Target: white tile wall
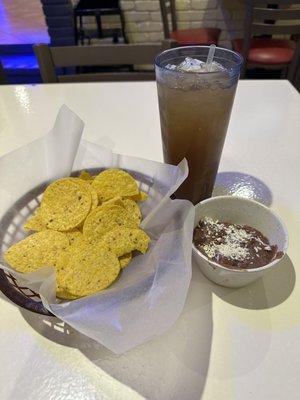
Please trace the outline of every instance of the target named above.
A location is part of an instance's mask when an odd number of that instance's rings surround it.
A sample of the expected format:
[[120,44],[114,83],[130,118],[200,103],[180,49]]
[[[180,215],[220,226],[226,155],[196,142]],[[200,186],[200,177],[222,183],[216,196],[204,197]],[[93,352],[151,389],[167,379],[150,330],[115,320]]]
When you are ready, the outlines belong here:
[[[227,47],[231,47],[231,39],[235,37],[242,36],[243,30],[243,19],[244,15],[243,2],[238,0],[176,0],[176,4],[178,24],[178,29],[187,29],[201,27],[217,27],[222,30],[219,45]],[[159,0],[121,0],[121,6],[124,12],[126,24],[126,31],[129,41],[134,43],[153,42],[160,41],[163,37],[163,31],[160,11]]]

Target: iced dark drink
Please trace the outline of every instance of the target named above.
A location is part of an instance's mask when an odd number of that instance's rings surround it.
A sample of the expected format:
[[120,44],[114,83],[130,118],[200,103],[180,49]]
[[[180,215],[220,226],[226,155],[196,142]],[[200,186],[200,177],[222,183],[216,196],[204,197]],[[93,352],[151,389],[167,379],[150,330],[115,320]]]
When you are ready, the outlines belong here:
[[176,197],[190,199],[194,204],[211,196],[226,134],[242,62],[241,56],[229,50],[216,48],[213,62],[208,67],[206,63],[209,47],[205,46],[177,48],[163,52],[156,59],[156,76],[158,91],[159,105],[164,159],[166,163],[177,164],[186,156],[189,167],[189,176],[176,193]]

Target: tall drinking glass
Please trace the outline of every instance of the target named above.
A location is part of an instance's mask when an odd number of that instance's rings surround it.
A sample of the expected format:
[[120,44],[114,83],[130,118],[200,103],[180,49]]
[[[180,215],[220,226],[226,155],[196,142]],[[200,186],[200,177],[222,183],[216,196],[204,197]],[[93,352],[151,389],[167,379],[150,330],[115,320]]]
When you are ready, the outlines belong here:
[[212,66],[205,65],[210,47],[206,46],[194,46],[171,49],[163,52],[156,57],[155,65],[159,104],[164,159],[166,163],[177,164],[186,156],[189,167],[189,176],[176,193],[176,197],[189,199],[195,204],[200,201],[211,196],[218,168],[229,121],[240,71],[243,60],[239,54],[229,50],[216,47]]

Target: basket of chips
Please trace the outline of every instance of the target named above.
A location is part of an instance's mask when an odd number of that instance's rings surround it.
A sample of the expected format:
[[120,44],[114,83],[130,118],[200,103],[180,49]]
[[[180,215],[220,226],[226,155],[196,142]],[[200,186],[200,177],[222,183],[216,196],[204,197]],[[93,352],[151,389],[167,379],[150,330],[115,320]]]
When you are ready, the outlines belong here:
[[191,243],[195,208],[187,201],[169,199],[188,174],[185,160],[178,167],[112,153],[107,149],[80,139],[83,124],[78,117],[64,106],[60,112],[53,130],[47,135],[0,159],[0,187],[1,195],[0,240],[1,261],[0,266],[0,290],[17,305],[44,315],[54,315],[84,334],[96,340],[114,352],[121,353],[166,330],[178,317],[183,307],[191,276]]
[[[92,169],[72,173],[72,177],[59,179],[53,182],[40,185],[24,195],[3,216],[0,227],[0,248],[6,262],[20,272],[29,273],[44,265],[52,265],[56,267],[57,279],[56,297],[63,299],[73,299],[102,290],[111,284],[119,275],[121,270],[129,265],[134,251],[146,252],[150,237],[139,228],[142,218],[139,203],[146,200],[151,187],[151,179],[143,175],[116,169],[99,170]],[[31,311],[46,315],[53,315],[43,306],[39,294],[23,285],[22,286],[10,271],[0,270],[0,288],[5,295],[18,305]],[[97,263],[90,257],[85,263],[82,259],[87,251],[97,258]],[[103,257],[112,251],[117,257],[108,257],[108,267]],[[68,292],[68,285],[75,285],[80,284],[73,293]],[[97,269],[98,275],[92,275],[91,266],[85,264],[93,264]],[[72,265],[72,277],[68,272],[68,265]],[[24,237],[15,244],[16,237]],[[77,279],[81,272],[83,280]],[[74,269],[75,259],[78,266]],[[88,287],[86,280],[91,281]]]

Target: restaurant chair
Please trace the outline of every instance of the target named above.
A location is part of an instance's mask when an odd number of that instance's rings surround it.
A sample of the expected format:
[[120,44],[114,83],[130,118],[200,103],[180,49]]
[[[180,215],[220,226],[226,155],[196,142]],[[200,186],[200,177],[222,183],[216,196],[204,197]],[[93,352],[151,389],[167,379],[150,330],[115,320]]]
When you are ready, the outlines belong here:
[[[125,34],[125,22],[122,10],[119,4],[119,0],[79,0],[74,10],[75,18],[79,20],[79,31],[84,34],[80,36],[81,44],[84,44],[84,40],[86,37],[97,38],[112,37],[114,42],[118,44],[119,38],[119,34],[121,33],[124,39],[125,44],[127,42]],[[115,15],[119,16],[120,20],[120,29],[103,29],[102,24],[102,17],[108,15]],[[90,33],[83,25],[83,16],[94,16],[97,28],[96,37],[92,32],[92,36]],[[78,25],[76,21],[76,30]]]
[[[167,39],[171,38],[177,42],[179,46],[198,45],[209,45],[213,44],[217,45],[221,30],[217,28],[201,28],[178,30],[177,28],[176,7],[175,0],[159,0],[163,24],[164,36]],[[171,23],[172,29],[170,32],[169,25],[169,14],[171,18]]]
[[[296,70],[299,63],[300,47],[300,43],[299,39],[300,35],[300,11],[292,8],[278,8],[283,5],[288,6],[300,4],[300,0],[288,1],[290,0],[278,0],[272,1],[272,8],[269,8],[266,1],[260,0],[247,0],[245,7],[245,17],[244,38],[234,39],[232,42],[234,50],[242,54],[245,60],[244,69],[244,75],[247,68],[257,68],[274,69],[282,70],[282,76],[288,78],[291,82],[295,78]],[[274,37],[274,35],[287,35],[289,38],[282,38]],[[293,36],[296,40],[292,40]]]
[[[39,65],[41,75],[44,83],[75,82],[102,81],[129,81],[152,80],[156,79],[154,71],[137,71],[131,66],[140,65],[153,65],[155,56],[162,51],[171,47],[172,41],[166,40],[159,44],[114,44],[91,46],[78,46],[52,47],[42,44],[33,46]],[[102,72],[84,73],[75,73],[66,75],[57,73],[57,69],[72,67],[80,68],[85,67],[96,67],[101,67],[124,66],[125,70],[118,70]]]
[[3,85],[8,83],[6,77],[3,66],[2,67],[1,59],[0,61],[0,85]]
[[77,43],[76,35],[74,15],[73,6],[71,0],[41,0],[43,11],[45,18],[52,47],[53,46],[64,46],[73,45]]

